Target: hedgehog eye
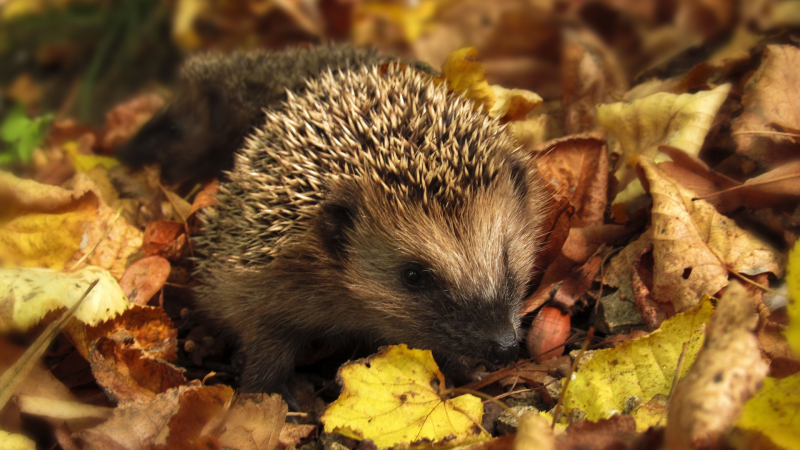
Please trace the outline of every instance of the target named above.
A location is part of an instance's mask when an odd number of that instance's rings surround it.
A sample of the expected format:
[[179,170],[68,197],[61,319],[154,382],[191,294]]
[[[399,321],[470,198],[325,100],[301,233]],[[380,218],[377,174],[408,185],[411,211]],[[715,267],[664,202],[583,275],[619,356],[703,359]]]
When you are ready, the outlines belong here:
[[422,287],[425,283],[425,270],[420,266],[415,264],[405,268],[402,273],[402,279],[404,283],[408,287],[413,288],[417,288]]

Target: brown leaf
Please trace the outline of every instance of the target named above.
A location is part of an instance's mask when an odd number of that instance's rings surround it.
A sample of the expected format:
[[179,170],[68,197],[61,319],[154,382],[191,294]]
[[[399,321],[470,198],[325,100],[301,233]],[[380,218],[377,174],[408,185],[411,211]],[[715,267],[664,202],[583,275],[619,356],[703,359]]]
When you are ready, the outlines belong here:
[[583,310],[588,305],[588,300],[585,295],[591,287],[594,280],[599,271],[600,266],[605,256],[609,253],[609,249],[605,248],[601,248],[598,252],[584,264],[576,268],[563,280],[555,291],[553,296],[552,305],[573,315]]
[[607,190],[609,169],[605,139],[601,133],[593,134],[574,135],[550,141],[540,146],[535,150],[539,155],[534,160],[543,179],[548,182],[559,195],[566,197],[575,208],[575,214],[572,218],[571,226],[576,228],[604,224],[603,216],[607,202]]
[[[284,447],[281,437],[288,408],[279,395],[256,394],[237,396],[227,413],[223,431],[219,436],[219,441],[222,446],[243,450],[247,449],[258,450],[272,450]],[[287,434],[286,439],[293,439]]]
[[577,265],[585,263],[600,246],[608,242],[613,242],[626,234],[624,227],[617,225],[602,225],[591,227],[570,229],[568,237],[554,262],[548,266],[536,291],[524,301],[521,314],[525,315],[536,310],[549,300],[551,291],[555,285],[565,278]]
[[181,386],[186,382],[182,370],[162,360],[151,359],[145,356],[142,351],[134,346],[134,342],[128,342],[124,335],[120,336],[112,335],[110,338],[102,337],[93,343],[89,358],[97,383],[122,403],[131,401],[145,402],[170,389]]
[[185,255],[188,249],[188,241],[185,232],[186,226],[182,223],[167,221],[157,221],[149,224],[145,230],[142,246],[142,251],[146,256],[158,255],[171,260],[176,260]]
[[148,121],[153,115],[157,111],[164,105],[164,100],[159,96],[152,94],[144,94],[114,107],[106,115],[105,133],[102,140],[102,146],[106,153],[110,153],[119,146],[133,137],[142,125]]
[[194,214],[207,207],[215,206],[217,203],[216,196],[219,186],[219,181],[215,179],[205,185],[201,191],[197,193],[192,204],[188,214],[189,217],[194,217]]
[[733,281],[728,287],[708,325],[705,342],[691,369],[675,388],[668,410],[666,442],[668,449],[713,448],[717,446],[724,435],[730,429],[744,404],[755,391],[762,380],[767,374],[768,366],[761,358],[757,340],[753,333],[755,322],[755,311],[751,294],[737,281]]
[[796,69],[800,63],[800,49],[791,45],[768,45],[762,54],[762,61],[758,69],[747,84],[742,101],[743,111],[740,116],[733,121],[732,129],[737,145],[736,153],[742,155],[766,168],[772,168],[796,157],[798,150],[798,141],[795,137],[770,134],[776,132],[800,130],[800,111],[796,102],[790,101],[800,89],[800,74]]
[[131,303],[142,305],[146,305],[151,298],[162,289],[169,275],[171,268],[169,261],[159,256],[148,256],[130,265],[126,270],[120,280],[120,285],[123,291],[126,295]]
[[565,433],[557,438],[557,449],[586,448],[607,449],[614,448],[628,448],[636,437],[636,425],[633,417],[629,415],[621,415],[617,414],[608,419],[601,419],[596,422],[592,422],[588,420],[583,420],[570,424]]
[[615,54],[595,35],[587,30],[573,31],[567,30],[564,34],[562,73],[564,114],[564,127],[567,134],[571,134],[603,130],[598,123],[596,105],[615,101],[614,95],[620,95],[628,90],[628,78]]
[[702,200],[691,201],[697,195],[678,184],[646,158],[641,158],[639,166],[646,177],[643,181],[653,198],[652,217],[652,226],[654,266],[653,299],[662,303],[672,303],[678,313],[695,306],[703,295],[713,295],[728,283],[728,270],[751,275],[767,272],[771,272],[777,275],[781,273],[778,263],[780,257],[777,252],[748,232],[740,228],[730,219],[721,215],[710,205]]
[[234,393],[228,386],[203,386],[198,382],[194,382],[187,386],[181,386],[140,402],[123,403],[115,409],[112,418],[105,423],[92,429],[82,431],[79,436],[84,443],[84,450],[146,450],[158,445],[166,445],[170,449],[193,449],[192,440],[197,437],[205,424],[210,418],[224,407]]

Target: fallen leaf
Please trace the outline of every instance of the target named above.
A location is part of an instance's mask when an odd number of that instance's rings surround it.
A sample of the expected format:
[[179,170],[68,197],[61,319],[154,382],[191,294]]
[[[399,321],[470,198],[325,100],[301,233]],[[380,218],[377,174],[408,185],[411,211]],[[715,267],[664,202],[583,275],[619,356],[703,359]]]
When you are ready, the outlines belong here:
[[608,168],[607,149],[605,140],[601,134],[584,134],[570,136],[550,141],[536,148],[534,161],[543,180],[551,184],[558,195],[566,197],[575,209],[575,213],[572,217],[571,226],[576,228],[603,224],[607,198]]
[[[122,164],[115,158],[106,156],[91,154],[87,154],[79,152],[79,143],[75,141],[71,141],[64,144],[63,148],[68,158],[73,165],[76,171],[81,172],[87,172],[98,166],[103,167],[107,169],[111,169]],[[85,134],[89,137],[94,138],[92,134]]]
[[782,163],[795,158],[798,150],[797,138],[774,133],[800,130],[800,112],[795,103],[787,100],[793,98],[800,89],[800,77],[796,69],[800,61],[800,49],[791,45],[768,45],[763,52],[760,66],[746,85],[742,101],[743,112],[733,121],[732,133],[737,144],[736,152],[759,164],[763,167],[772,168]]
[[171,268],[169,261],[159,256],[148,256],[130,265],[126,270],[119,282],[123,291],[131,303],[142,305],[146,305],[151,298],[161,290],[168,278]]
[[161,444],[167,448],[192,449],[191,442],[197,438],[207,421],[223,408],[233,395],[233,390],[226,386],[202,386],[198,381],[185,386],[181,386],[141,402],[129,402],[121,404],[116,408],[108,421],[96,427],[82,431],[78,435],[84,444],[84,449],[89,450],[123,449],[128,450],[145,450]]
[[186,235],[186,226],[182,223],[167,221],[157,221],[149,224],[145,230],[142,246],[142,252],[148,256],[158,255],[171,260],[175,260],[185,255],[187,251],[188,241]]
[[409,349],[403,344],[396,346],[390,346],[369,359],[350,363],[340,367],[338,377],[343,385],[341,396],[328,407],[320,420],[324,423],[326,432],[336,432],[359,440],[370,439],[380,448],[412,443],[428,439],[435,443],[446,441],[450,444],[480,433],[476,424],[481,423],[484,408],[480,399],[468,394],[451,399],[442,399],[439,393],[445,386],[444,375],[439,371],[430,351]]
[[788,342],[794,352],[800,355],[800,240],[797,240],[790,254],[788,263],[786,279],[789,293],[789,301],[787,307],[787,311],[790,325],[785,333]]
[[87,225],[97,219],[100,200],[93,192],[76,192],[54,186],[48,186],[27,180],[21,180],[9,174],[0,172],[0,193],[1,200],[5,207],[0,212],[0,262],[4,266],[42,267],[62,270],[80,247]]
[[0,447],[7,450],[36,450],[35,442],[25,436],[20,434],[10,433],[6,431],[0,430]]
[[107,152],[111,152],[119,146],[127,141],[135,134],[143,124],[149,120],[164,104],[164,99],[158,95],[150,94],[146,94],[136,97],[124,103],[117,105],[106,114],[105,132],[102,141],[102,147]]
[[702,345],[706,323],[713,310],[710,302],[706,301],[692,309],[663,322],[659,329],[640,339],[626,341],[616,348],[596,351],[593,359],[578,369],[569,385],[564,401],[564,412],[576,409],[585,412],[587,420],[595,421],[612,416],[624,410],[627,399],[634,397],[648,400],[659,394],[668,395],[671,389],[676,365],[684,343],[688,343],[683,370],[680,377],[686,374]]
[[284,426],[288,407],[277,394],[268,395],[264,394],[237,396],[227,413],[223,431],[218,437],[221,446],[238,449],[271,450],[282,448],[280,440],[281,432]]
[[730,219],[718,213],[715,208],[702,200],[692,201],[696,194],[677,184],[646,158],[640,158],[640,164],[653,200],[652,221],[653,256],[655,260],[653,298],[659,303],[672,303],[677,311],[683,311],[695,305],[703,295],[713,295],[728,283],[728,270],[754,276],[768,271],[780,277],[782,272],[779,266],[780,255],[749,232],[740,228]]
[[737,281],[733,281],[727,288],[708,324],[705,342],[689,372],[679,381],[671,397],[665,437],[667,449],[712,448],[721,444],[720,440],[730,429],[744,404],[754,393],[768,371],[768,365],[762,360],[757,339],[753,332],[756,318],[752,295]]
[[555,439],[554,432],[549,421],[543,415],[530,412],[522,416],[518,427],[513,446],[514,450],[527,450],[531,449],[542,450],[550,450],[555,448]]
[[736,423],[738,427],[749,430],[759,431],[765,435],[775,444],[782,448],[795,450],[800,448],[800,416],[797,412],[800,408],[800,372],[793,375],[780,379],[768,377],[764,379],[760,390],[745,404],[741,414]]
[[625,443],[631,441],[636,432],[636,425],[634,419],[628,415],[616,414],[606,419],[592,420],[581,420],[571,424],[567,427],[566,432],[557,438],[558,448],[595,448],[599,449],[626,448]]
[[543,102],[540,96],[532,92],[519,89],[508,89],[498,86],[490,86],[485,77],[485,70],[482,64],[477,61],[477,50],[471,46],[453,52],[449,55],[442,68],[442,74],[447,84],[449,90],[462,94],[474,102],[476,109],[482,109],[491,116],[506,121],[524,120],[531,110]]
[[169,361],[174,361],[177,357],[177,331],[168,315],[160,308],[135,305],[131,305],[129,309],[116,317],[93,326],[80,328],[69,326],[69,333],[76,348],[83,357],[88,360],[92,344],[98,339],[104,337],[113,337],[120,341],[128,341],[148,358]]
[[75,318],[85,324],[94,325],[113,317],[128,309],[129,304],[117,281],[104,269],[90,266],[71,272],[61,272],[48,269],[31,268],[21,269],[0,269],[0,332],[5,333],[12,331],[25,331],[38,323],[48,312],[72,306],[82,295],[88,286],[96,279],[100,280],[97,286],[91,291],[75,314]]
[[567,29],[564,33],[562,75],[565,131],[569,134],[597,131],[601,130],[597,117],[597,104],[612,103],[615,95],[620,95],[628,90],[627,76],[620,62],[612,50],[607,47],[597,36],[587,30],[574,31]]
[[706,135],[718,110],[726,98],[731,88],[731,84],[724,84],[712,90],[689,94],[678,95],[667,93],[659,93],[628,103],[617,103],[598,106],[598,120],[603,127],[616,136],[620,143],[622,151],[621,165],[615,174],[621,188],[626,187],[635,177],[634,169],[640,156],[650,158],[657,162],[665,161],[669,158],[658,152],[659,145],[668,145],[678,148],[691,155],[698,155]]

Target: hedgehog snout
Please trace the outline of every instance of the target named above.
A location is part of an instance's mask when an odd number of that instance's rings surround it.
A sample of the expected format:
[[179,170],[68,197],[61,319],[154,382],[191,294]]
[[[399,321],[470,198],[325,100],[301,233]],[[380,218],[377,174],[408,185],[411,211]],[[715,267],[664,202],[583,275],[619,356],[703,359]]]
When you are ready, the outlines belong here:
[[502,332],[489,341],[487,354],[486,358],[488,362],[497,365],[504,365],[516,359],[519,352],[519,343],[517,339],[516,330],[512,330]]

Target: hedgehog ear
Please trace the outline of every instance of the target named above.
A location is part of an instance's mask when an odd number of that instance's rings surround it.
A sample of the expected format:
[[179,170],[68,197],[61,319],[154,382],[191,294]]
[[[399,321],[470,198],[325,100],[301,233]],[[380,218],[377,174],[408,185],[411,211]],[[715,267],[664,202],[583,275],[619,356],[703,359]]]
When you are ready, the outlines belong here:
[[529,171],[529,167],[525,160],[515,160],[510,163],[510,175],[515,191],[520,198],[524,198],[528,195]]
[[321,215],[320,213],[319,231],[323,243],[333,257],[340,260],[346,258],[346,247],[348,243],[347,235],[349,230],[353,228],[355,222],[357,207],[355,196],[349,195],[333,195],[320,204]]

